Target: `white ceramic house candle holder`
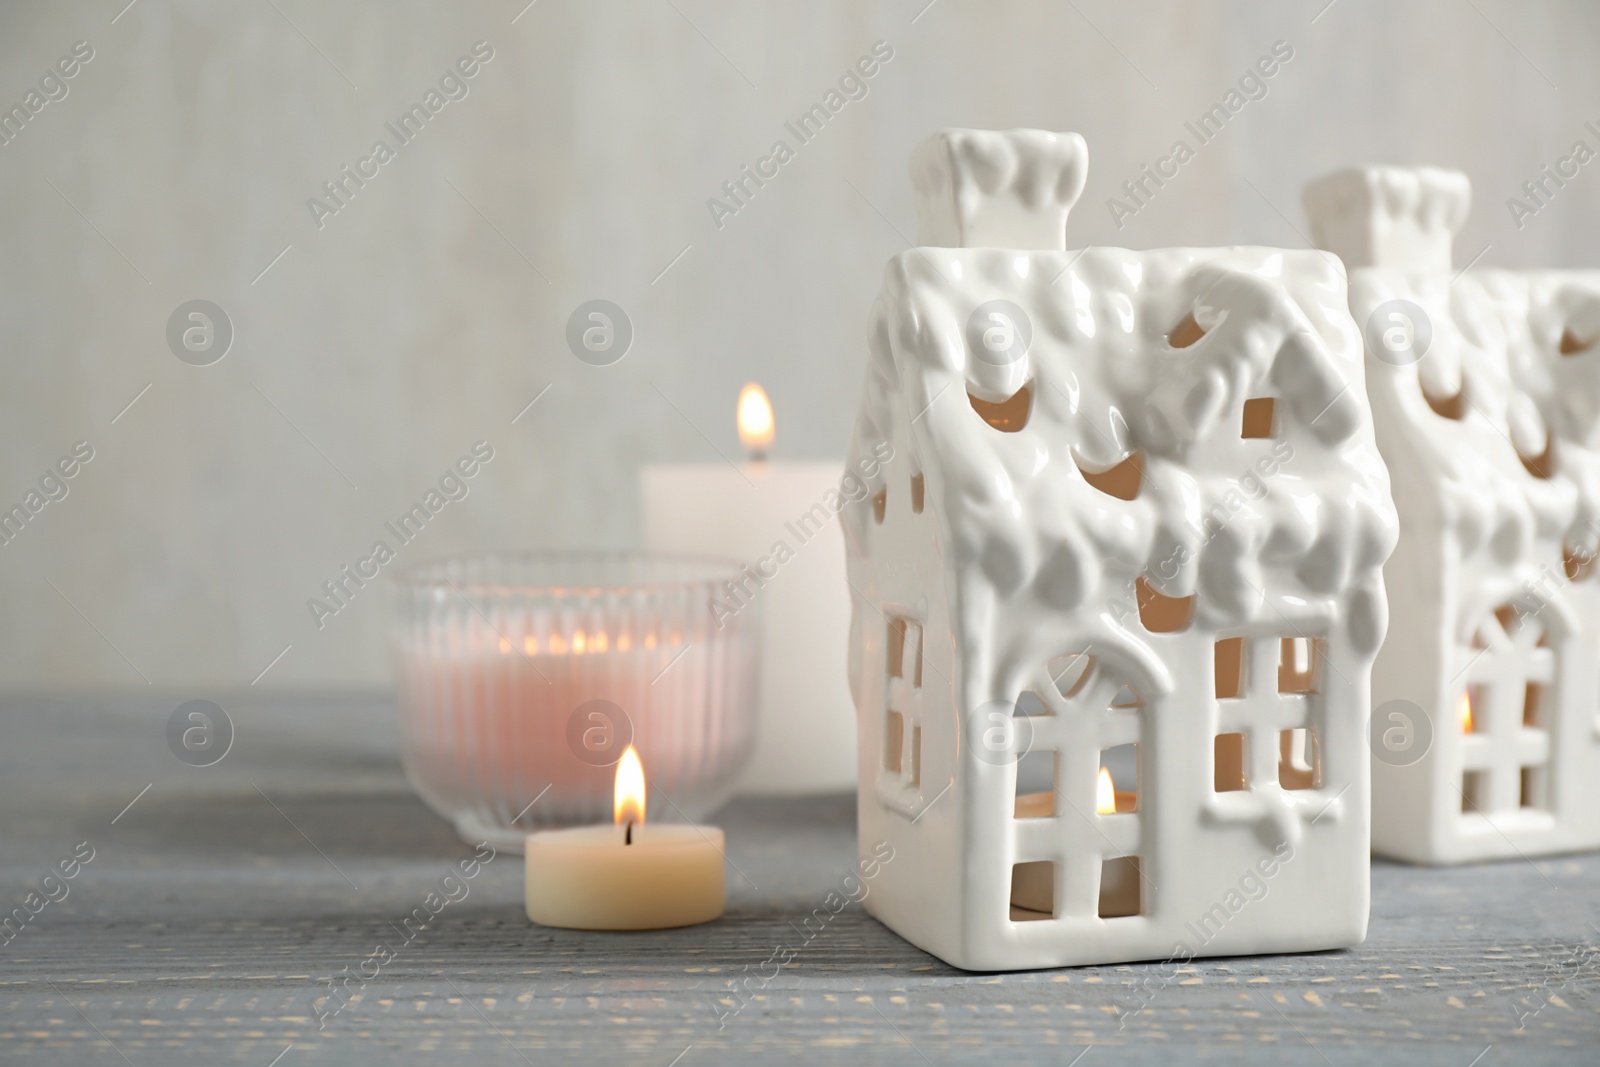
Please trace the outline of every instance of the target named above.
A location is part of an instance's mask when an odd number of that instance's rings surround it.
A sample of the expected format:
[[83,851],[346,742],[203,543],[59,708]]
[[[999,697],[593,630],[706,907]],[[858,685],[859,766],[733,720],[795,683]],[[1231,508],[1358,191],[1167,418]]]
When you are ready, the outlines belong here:
[[869,367],[851,458],[889,441],[896,457],[873,481],[871,499],[843,511],[853,596],[851,680],[858,711],[860,845],[863,857],[890,843],[865,907],[902,936],[958,967],[987,970],[1332,948],[1361,942],[1368,918],[1368,680],[1387,620],[1382,572],[1397,526],[1365,399],[1360,336],[1348,312],[1342,268],[1326,253],[1260,248],[1064,251],[1067,213],[1085,184],[1086,148],[1077,134],[946,130],[912,154],[922,245],[892,258],[871,317]]
[[1342,256],[1349,269],[1350,310],[1366,334],[1369,389],[1380,449],[1391,472],[1402,521],[1398,548],[1385,569],[1394,617],[1374,670],[1373,848],[1379,854],[1422,863],[1457,863],[1600,847],[1600,674],[1594,667],[1600,632],[1600,587],[1593,564],[1600,533],[1600,348],[1600,271],[1451,270],[1451,240],[1467,216],[1471,191],[1465,174],[1428,168],[1362,167],[1333,173],[1307,186],[1304,199],[1318,243]]

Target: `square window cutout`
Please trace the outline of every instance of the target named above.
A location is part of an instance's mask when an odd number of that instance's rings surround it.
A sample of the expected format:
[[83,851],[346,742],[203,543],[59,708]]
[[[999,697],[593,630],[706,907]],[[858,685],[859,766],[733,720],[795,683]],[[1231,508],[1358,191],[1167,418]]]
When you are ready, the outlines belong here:
[[1315,692],[1316,671],[1323,656],[1322,640],[1317,638],[1295,637],[1280,640],[1278,691],[1286,694]]
[[1246,752],[1245,737],[1241,732],[1216,735],[1214,745],[1214,789],[1217,793],[1247,789],[1246,773]]
[[898,711],[890,710],[887,714],[887,725],[883,752],[885,770],[898,774],[902,769],[904,733],[904,716]]
[[889,677],[896,678],[907,677],[906,662],[908,650],[912,658],[911,673],[913,687],[920,687],[922,683],[922,628],[920,622],[895,615],[889,619],[886,643],[886,671]]
[[1055,864],[1050,861],[1033,861],[1015,864],[1013,870],[1010,900],[1011,920],[1016,921],[1037,921],[1055,918]]
[[1540,766],[1523,766],[1520,772],[1520,807],[1524,809],[1542,809],[1548,806],[1546,796],[1547,768]]
[[1142,895],[1140,858],[1135,855],[1105,860],[1102,865],[1099,895],[1098,915],[1102,918],[1111,918],[1133,916],[1141,913]]
[[1233,699],[1243,695],[1243,681],[1245,642],[1241,636],[1214,642],[1214,679],[1215,696],[1219,699]]
[[1056,814],[1055,796],[1056,754],[1053,750],[1041,749],[1028,752],[1016,764],[1016,780],[1014,818],[1045,818]]
[[1468,770],[1463,772],[1462,795],[1462,814],[1483,814],[1483,805],[1487,802],[1487,772],[1480,770]]
[[1100,766],[1097,778],[1096,813],[1101,815],[1134,812],[1139,809],[1139,755],[1137,743],[1129,743],[1102,750],[1100,757]]
[[1241,437],[1245,439],[1269,438],[1273,436],[1275,417],[1275,398],[1249,398],[1244,402],[1241,432]]
[[1307,728],[1300,728],[1280,731],[1279,785],[1286,790],[1300,790],[1318,788],[1321,784],[1321,776],[1319,742],[1315,731]]

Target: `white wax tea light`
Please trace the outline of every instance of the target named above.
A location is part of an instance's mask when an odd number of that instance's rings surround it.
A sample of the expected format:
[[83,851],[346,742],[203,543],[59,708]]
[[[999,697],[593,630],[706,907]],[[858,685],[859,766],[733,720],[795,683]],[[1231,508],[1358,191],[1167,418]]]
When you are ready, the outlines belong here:
[[693,925],[720,918],[725,906],[723,836],[720,828],[688,825],[645,825],[646,786],[641,761],[630,744],[617,765],[613,824],[544,832],[527,836],[525,852],[525,904],[529,919],[545,926],[591,930],[651,930]]

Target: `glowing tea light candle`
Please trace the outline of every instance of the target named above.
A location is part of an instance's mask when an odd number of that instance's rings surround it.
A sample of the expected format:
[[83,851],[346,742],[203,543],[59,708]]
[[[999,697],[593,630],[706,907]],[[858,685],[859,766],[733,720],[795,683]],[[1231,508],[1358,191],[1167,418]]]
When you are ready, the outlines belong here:
[[[719,620],[747,611],[760,612],[763,621],[759,722],[755,750],[740,785],[745,793],[796,794],[854,789],[856,778],[856,714],[848,683],[850,608],[843,535],[837,514],[847,501],[841,490],[844,462],[794,462],[768,459],[775,439],[775,414],[766,393],[757,383],[747,383],[740,392],[734,414],[747,463],[648,464],[640,472],[644,542],[646,549],[724,557],[745,564],[737,582],[728,582],[712,608]],[[857,476],[845,479],[846,490],[855,487],[864,499],[866,482]]]
[[720,828],[688,825],[646,825],[646,786],[641,760],[630,744],[617,764],[613,824],[537,833],[527,836],[525,854],[525,905],[529,919],[542,925],[585,930],[651,930],[694,925],[720,918],[725,906],[723,832]]

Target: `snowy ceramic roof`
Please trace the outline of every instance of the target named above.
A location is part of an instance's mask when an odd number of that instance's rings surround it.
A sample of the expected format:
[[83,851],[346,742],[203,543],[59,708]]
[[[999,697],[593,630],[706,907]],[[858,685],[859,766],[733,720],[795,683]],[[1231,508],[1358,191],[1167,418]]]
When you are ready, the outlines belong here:
[[[1168,597],[1197,593],[1194,620],[1213,629],[1263,622],[1285,612],[1303,619],[1345,616],[1361,647],[1375,648],[1384,622],[1379,569],[1395,543],[1395,518],[1364,398],[1361,340],[1348,314],[1343,269],[1324,253],[1263,248],[1065,251],[1056,235],[1058,211],[1047,216],[1030,249],[918,247],[891,259],[872,315],[867,389],[854,436],[857,453],[909,425],[912,470],[926,472],[928,498],[969,624],[1003,626],[1007,608],[1031,603],[1054,615],[1051,630],[1126,639],[1140,624],[1106,608],[1139,575]],[[1032,331],[1028,345],[997,357],[977,344],[968,323],[980,306],[1000,299],[1020,307]],[[993,166],[1018,134],[960,131],[1003,199],[1009,178]],[[974,403],[1003,401],[1026,389],[1030,397],[1025,427],[1005,433],[981,416]],[[1089,479],[1133,455],[1143,474],[1132,500],[1095,487]],[[1270,437],[1241,436],[1246,400],[1277,398]],[[857,554],[870,555],[874,530],[869,508],[847,513],[847,532]],[[1081,182],[1042,179],[1036,168],[1013,167],[1037,189],[1067,190],[1074,198]],[[923,234],[961,232],[964,227],[927,221],[941,203],[923,200]],[[891,465],[872,487],[904,493],[903,466]],[[1057,151],[1063,165],[1086,166],[1079,139],[1076,156]],[[945,141],[952,169],[961,170],[960,144]],[[1205,333],[1182,348],[1198,330],[1181,328],[1190,315]],[[958,196],[945,203],[982,213]]]
[[[1393,415],[1380,420],[1380,432],[1396,434],[1384,451],[1391,464],[1417,464],[1467,553],[1493,543],[1496,556],[1508,560],[1524,557],[1530,533],[1594,549],[1600,515],[1600,345],[1600,271],[1450,270],[1450,240],[1465,218],[1469,192],[1465,176],[1455,172],[1392,167],[1362,167],[1327,176],[1307,187],[1306,202],[1319,241],[1342,253],[1351,265],[1350,304],[1355,319],[1368,333],[1370,386],[1374,408]],[[1429,232],[1425,243],[1369,242],[1366,249],[1339,245],[1342,232]],[[1420,329],[1430,335],[1423,355],[1411,359],[1406,340]],[[1408,301],[1424,312],[1420,328],[1406,308],[1390,301]],[[1398,354],[1384,346],[1384,330],[1397,330]],[[1415,190],[1410,197],[1391,195],[1395,188]],[[1335,203],[1343,222],[1329,224]]]

